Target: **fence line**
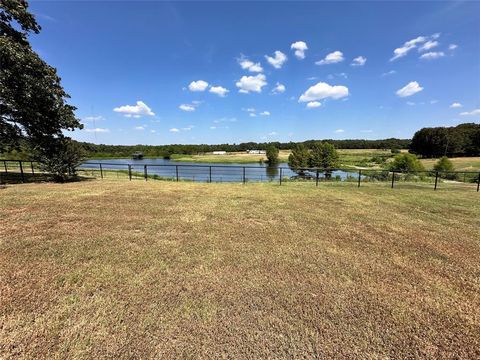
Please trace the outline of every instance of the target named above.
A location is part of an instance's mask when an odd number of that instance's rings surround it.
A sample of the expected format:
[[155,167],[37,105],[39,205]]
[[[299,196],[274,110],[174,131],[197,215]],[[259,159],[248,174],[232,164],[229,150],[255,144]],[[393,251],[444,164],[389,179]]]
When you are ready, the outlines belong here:
[[[433,183],[433,189],[437,190],[440,180],[449,180],[462,183],[476,183],[476,191],[480,192],[480,171],[428,171],[406,172],[395,170],[338,168],[327,169],[321,168],[302,168],[292,169],[288,167],[262,167],[233,165],[171,164],[121,164],[110,162],[86,162],[76,169],[84,174],[89,172],[96,177],[98,172],[102,180],[111,172],[119,174],[126,172],[130,181],[140,177],[146,181],[150,179],[157,180],[172,180],[176,181],[185,180],[202,181],[210,183],[215,182],[240,182],[244,184],[249,181],[277,181],[281,186],[284,182],[293,180],[304,181],[309,180],[314,182],[317,187],[320,181],[343,181],[356,182],[359,188],[363,182],[380,181],[390,181],[392,189],[400,180],[409,181],[430,179]],[[0,183],[16,180],[22,182],[35,181],[48,178],[48,174],[41,171],[41,165],[38,161],[5,159],[0,161],[3,162],[3,171],[0,171]],[[149,169],[170,169],[166,176],[154,171],[148,172]],[[336,172],[342,172],[347,175],[342,179],[340,175],[335,175]],[[144,171],[136,171],[136,168],[142,165]],[[258,177],[258,170],[263,173]],[[289,173],[296,175],[284,176]],[[221,172],[214,172],[221,168]]]

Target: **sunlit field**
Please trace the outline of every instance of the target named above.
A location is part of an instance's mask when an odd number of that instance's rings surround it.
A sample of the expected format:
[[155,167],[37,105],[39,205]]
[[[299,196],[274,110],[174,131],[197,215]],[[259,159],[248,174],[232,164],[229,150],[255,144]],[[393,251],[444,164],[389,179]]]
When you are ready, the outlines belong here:
[[480,346],[479,315],[480,201],[473,185],[444,184],[435,192],[429,184],[402,184],[391,190],[388,184],[364,183],[360,189],[351,183],[311,184],[209,184],[182,182],[88,180],[75,183],[8,185],[0,190],[0,358],[173,358],[177,357],[246,358],[322,358],[478,358]]

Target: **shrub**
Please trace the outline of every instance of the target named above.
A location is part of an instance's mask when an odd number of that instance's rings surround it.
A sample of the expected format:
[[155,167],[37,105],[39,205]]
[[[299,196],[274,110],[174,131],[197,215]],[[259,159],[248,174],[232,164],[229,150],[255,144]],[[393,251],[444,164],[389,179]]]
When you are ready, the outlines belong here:
[[440,176],[444,178],[452,180],[456,179],[456,174],[454,173],[447,173],[454,171],[454,167],[452,162],[451,161],[447,156],[443,156],[436,162],[433,168],[436,171],[441,172]]
[[267,147],[266,154],[267,160],[270,165],[273,165],[278,163],[279,159],[279,151],[274,145],[270,145]]
[[423,166],[416,156],[412,154],[400,154],[395,156],[393,161],[390,165],[390,171],[415,172],[423,171],[425,170]]

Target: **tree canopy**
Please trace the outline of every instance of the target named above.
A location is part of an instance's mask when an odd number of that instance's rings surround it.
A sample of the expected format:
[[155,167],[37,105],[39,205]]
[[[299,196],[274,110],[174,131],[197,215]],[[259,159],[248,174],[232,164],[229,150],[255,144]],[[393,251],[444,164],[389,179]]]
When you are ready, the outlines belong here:
[[39,149],[43,148],[53,141],[63,138],[62,130],[72,130],[83,127],[74,115],[75,107],[65,102],[69,97],[60,84],[61,79],[57,74],[55,69],[43,61],[32,49],[28,41],[28,34],[33,33],[38,34],[41,29],[32,14],[28,12],[28,3],[24,0],[0,0],[0,57],[1,61],[0,72],[0,151],[18,147],[22,140],[26,140],[28,144]]

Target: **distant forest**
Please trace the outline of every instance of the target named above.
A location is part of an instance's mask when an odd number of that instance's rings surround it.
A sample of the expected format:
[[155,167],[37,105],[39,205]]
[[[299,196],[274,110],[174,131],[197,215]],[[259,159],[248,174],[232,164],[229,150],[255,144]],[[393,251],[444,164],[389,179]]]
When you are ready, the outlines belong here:
[[[239,152],[253,149],[266,150],[269,145],[273,145],[281,150],[287,150],[300,143],[304,144],[307,148],[311,148],[315,142],[320,140],[308,140],[303,142],[265,142],[263,143],[249,142],[237,144],[227,144],[209,145],[205,144],[197,145],[185,145],[179,144],[151,146],[153,145],[135,145],[131,146],[119,145],[109,145],[80,142],[81,146],[85,149],[87,156],[92,158],[109,157],[129,157],[135,152],[139,151],[148,157],[168,157],[173,154],[185,154],[189,155],[216,151]],[[405,149],[409,147],[411,139],[401,139],[391,138],[382,140],[322,140],[330,143],[339,149]]]

